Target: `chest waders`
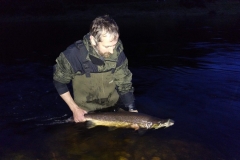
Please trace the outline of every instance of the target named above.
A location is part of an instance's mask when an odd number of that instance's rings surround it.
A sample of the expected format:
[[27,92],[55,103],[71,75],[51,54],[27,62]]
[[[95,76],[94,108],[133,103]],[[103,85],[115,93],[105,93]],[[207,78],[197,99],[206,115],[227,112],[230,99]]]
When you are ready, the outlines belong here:
[[[83,67],[83,73],[86,73],[85,74],[78,75],[77,73],[72,81],[73,87],[74,101],[83,109],[87,111],[91,111],[105,108],[110,107],[115,105],[119,98],[119,96],[116,90],[116,85],[114,81],[113,74],[114,68],[106,72],[98,73],[91,73],[90,74],[91,70],[89,63],[91,63],[90,61],[86,59],[86,53],[79,53],[82,55],[80,59],[81,63]],[[81,52],[82,48],[82,46],[80,50]]]
[[74,99],[77,104],[82,108],[87,111],[105,108],[113,106],[118,100],[119,96],[115,88],[116,86],[113,80],[112,70],[108,72],[100,73],[91,73],[91,77],[87,77],[84,75],[77,75],[73,80],[73,87]]

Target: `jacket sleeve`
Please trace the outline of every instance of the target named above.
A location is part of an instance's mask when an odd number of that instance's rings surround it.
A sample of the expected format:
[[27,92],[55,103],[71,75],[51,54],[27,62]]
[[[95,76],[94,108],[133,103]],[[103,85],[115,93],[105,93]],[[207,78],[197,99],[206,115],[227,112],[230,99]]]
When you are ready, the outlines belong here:
[[119,92],[121,102],[126,106],[127,106],[133,103],[135,98],[134,99],[133,90],[134,92],[132,85],[132,74],[130,70],[128,68],[128,61],[126,57],[121,64],[121,65],[116,68],[114,75],[115,81],[117,88],[118,94]]
[[73,79],[74,73],[74,72],[69,62],[66,58],[64,54],[62,52],[56,60],[57,63],[56,64],[54,67],[53,80],[53,82],[57,90],[60,95],[68,91],[67,84]]

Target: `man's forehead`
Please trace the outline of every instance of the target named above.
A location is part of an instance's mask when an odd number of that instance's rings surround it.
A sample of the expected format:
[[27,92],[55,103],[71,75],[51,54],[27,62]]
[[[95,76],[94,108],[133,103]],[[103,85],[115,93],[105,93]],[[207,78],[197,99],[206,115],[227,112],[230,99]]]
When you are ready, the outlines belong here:
[[119,36],[114,34],[110,34],[108,33],[106,34],[101,36],[101,41],[103,44],[106,43],[117,43]]

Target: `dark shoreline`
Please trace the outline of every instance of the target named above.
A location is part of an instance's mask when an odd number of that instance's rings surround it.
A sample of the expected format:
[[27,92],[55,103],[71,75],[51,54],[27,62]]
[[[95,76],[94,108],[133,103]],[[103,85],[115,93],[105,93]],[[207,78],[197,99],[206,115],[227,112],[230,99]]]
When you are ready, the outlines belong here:
[[5,9],[6,11],[0,14],[0,22],[5,22],[42,21],[66,21],[87,20],[92,19],[99,15],[108,14],[116,18],[125,18],[148,17],[157,17],[161,16],[170,17],[177,17],[206,16],[221,16],[219,17],[230,15],[236,16],[240,16],[240,1],[236,0],[229,1],[223,0],[212,2],[204,2],[205,7],[194,7],[188,8],[180,5],[175,1],[162,1],[158,2],[154,1],[148,2],[136,2],[120,3],[98,4],[89,4],[79,5],[75,6],[71,5],[66,6],[62,9],[57,9],[57,5],[53,8],[37,8],[33,6],[20,6],[18,11],[17,9],[11,11],[10,9]]
[[[124,44],[124,49],[128,55],[129,59],[134,59],[135,54],[146,56],[150,54],[164,55],[165,54],[182,54],[187,51],[182,51],[187,42],[210,42],[214,41],[223,43],[227,42],[234,43],[240,43],[239,37],[240,29],[240,10],[236,7],[240,7],[240,2],[235,0],[228,3],[228,5],[224,5],[223,1],[216,3],[207,3],[206,8],[192,8],[188,9],[177,6],[172,3],[158,2],[152,2],[108,4],[102,4],[94,5],[90,8],[84,11],[72,10],[63,14],[35,15],[17,15],[0,16],[0,33],[1,37],[0,41],[2,45],[2,51],[0,54],[0,63],[19,63],[18,59],[25,63],[28,61],[40,61],[51,65],[60,52],[65,49],[68,45],[81,38],[89,31],[89,25],[94,18],[99,15],[108,14],[114,18],[119,25],[121,38]],[[233,6],[231,12],[227,12],[228,6]],[[215,12],[209,12],[215,8]],[[139,62],[136,61],[134,65]]]

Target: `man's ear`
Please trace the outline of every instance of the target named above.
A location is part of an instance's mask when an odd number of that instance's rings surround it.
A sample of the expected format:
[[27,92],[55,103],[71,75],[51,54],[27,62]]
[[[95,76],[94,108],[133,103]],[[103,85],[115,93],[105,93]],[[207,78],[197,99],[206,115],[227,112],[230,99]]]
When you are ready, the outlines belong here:
[[93,46],[96,46],[96,42],[94,37],[91,35],[90,36],[90,41]]

